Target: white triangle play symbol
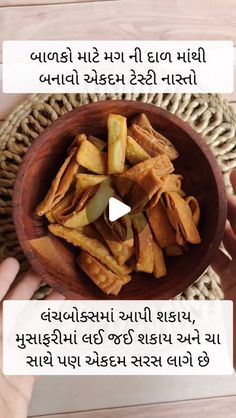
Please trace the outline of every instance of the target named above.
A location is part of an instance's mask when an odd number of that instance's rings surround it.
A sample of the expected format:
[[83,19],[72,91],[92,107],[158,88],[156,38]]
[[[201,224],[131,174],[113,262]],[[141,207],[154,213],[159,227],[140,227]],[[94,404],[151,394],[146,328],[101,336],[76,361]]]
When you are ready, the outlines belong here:
[[131,211],[131,208],[127,205],[118,200],[118,199],[112,197],[110,198],[109,199],[109,219],[110,221],[114,221],[120,218]]

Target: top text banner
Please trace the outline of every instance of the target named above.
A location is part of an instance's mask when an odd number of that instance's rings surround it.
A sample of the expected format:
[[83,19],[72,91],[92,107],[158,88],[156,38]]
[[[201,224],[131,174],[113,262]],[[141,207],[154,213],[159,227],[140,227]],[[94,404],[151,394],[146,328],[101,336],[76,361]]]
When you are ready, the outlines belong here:
[[233,92],[233,42],[229,41],[135,41],[3,41],[3,93],[56,93],[60,92],[77,93],[227,93]]

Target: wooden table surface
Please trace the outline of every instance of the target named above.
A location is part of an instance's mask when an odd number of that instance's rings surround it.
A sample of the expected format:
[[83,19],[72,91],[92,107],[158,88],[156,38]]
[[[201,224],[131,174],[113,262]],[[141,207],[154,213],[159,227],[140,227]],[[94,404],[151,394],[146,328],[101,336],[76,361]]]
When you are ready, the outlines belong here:
[[[143,0],[28,0],[0,0],[0,40],[50,40],[57,39],[61,40],[112,39],[169,40],[233,40],[236,47],[236,0]],[[145,407],[136,407],[98,411],[68,415],[58,415],[62,418],[76,417],[123,417],[128,415],[138,417],[194,417],[203,416],[214,417],[218,416],[235,417],[235,397],[228,397],[201,401],[162,404]],[[24,94],[3,94],[0,90],[0,122],[4,121],[13,108],[28,96]],[[225,96],[236,110],[236,87],[234,93]],[[0,42],[0,71],[2,63],[2,46]],[[236,66],[235,68],[235,82],[236,80]]]

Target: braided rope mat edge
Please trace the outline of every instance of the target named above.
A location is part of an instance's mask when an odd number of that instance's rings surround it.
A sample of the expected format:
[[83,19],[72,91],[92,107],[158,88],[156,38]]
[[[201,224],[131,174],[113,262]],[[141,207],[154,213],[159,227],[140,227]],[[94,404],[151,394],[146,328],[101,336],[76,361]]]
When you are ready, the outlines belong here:
[[[82,105],[92,102],[111,99],[139,100],[145,102],[154,104],[170,111],[189,123],[196,131],[200,133],[215,155],[222,170],[227,188],[232,192],[228,174],[232,168],[236,168],[236,116],[230,106],[220,95],[200,94],[33,94],[12,112],[0,128],[0,261],[8,256],[16,256],[22,265],[22,270],[26,269],[27,263],[17,240],[12,218],[12,206],[11,202],[13,187],[19,165],[28,148],[35,138],[48,126],[62,115]],[[222,299],[223,295],[219,279],[209,266],[200,279],[175,299]],[[52,290],[45,284],[36,294],[35,298],[41,299]]]

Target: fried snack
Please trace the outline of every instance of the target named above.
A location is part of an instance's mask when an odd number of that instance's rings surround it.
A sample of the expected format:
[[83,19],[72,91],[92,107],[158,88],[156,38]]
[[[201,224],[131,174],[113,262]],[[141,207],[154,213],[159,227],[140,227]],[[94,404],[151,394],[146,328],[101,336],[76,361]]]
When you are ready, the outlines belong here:
[[97,286],[107,295],[111,294],[117,296],[121,289],[124,284],[128,283],[131,279],[131,275],[120,276],[116,274],[110,270],[89,254],[89,253],[82,251],[78,257],[77,262],[80,267]]
[[136,266],[136,270],[149,273],[152,273],[154,268],[153,240],[152,232],[148,223],[145,217],[142,212],[140,212],[131,216],[132,222],[134,228],[135,234],[135,243],[136,259],[137,261]]
[[109,114],[107,123],[108,129],[108,174],[118,174],[123,173],[124,169],[125,159],[127,140],[127,128],[126,119],[124,116],[112,114]]
[[[55,214],[54,217],[55,218],[57,223],[59,223],[63,224],[69,219],[77,213],[81,212],[86,206],[86,205],[96,192],[98,188],[98,186],[94,186],[87,189],[85,191],[81,196],[75,192],[73,196],[73,198],[69,205]],[[80,225],[81,227],[84,225]]]
[[100,151],[97,147],[87,140],[83,140],[77,152],[76,157],[77,161],[80,165],[93,172],[99,174],[106,174],[107,172],[107,153]]
[[157,242],[161,248],[165,248],[176,242],[176,235],[175,231],[172,227],[168,219],[167,213],[161,201],[159,201],[157,205],[147,210],[147,214],[148,220],[151,226],[152,231]]
[[44,236],[28,241],[30,245],[37,253],[40,257],[43,263],[45,263],[47,271],[52,274],[59,278],[70,278],[70,280],[77,281],[78,279],[78,272],[74,257],[70,250],[59,240],[52,234],[48,233]]
[[191,212],[192,212],[193,220],[197,227],[200,219],[200,208],[198,202],[196,198],[192,196],[189,196],[185,198],[186,203],[187,203],[190,208]]
[[[85,204],[80,203],[77,207],[72,214],[66,216],[66,217],[62,222],[64,226],[72,229],[80,227],[88,224],[93,222],[101,216],[107,206],[109,202],[110,197],[114,196],[114,190],[111,188],[109,179],[101,183],[97,186],[93,187],[89,189],[85,192]],[[96,192],[93,194],[94,190]]]
[[117,239],[117,240],[122,242],[125,246],[129,247],[133,247],[134,243],[134,240],[132,227],[131,220],[129,214],[125,215],[119,219],[115,221],[111,222],[109,219],[107,210],[105,210],[104,215],[104,219],[113,232],[113,234]]
[[[173,208],[167,203],[166,208],[166,212],[170,223],[176,232],[176,243],[181,246],[184,246],[186,243],[186,241],[181,231],[176,217]],[[166,196],[165,195],[165,200],[168,200]]]
[[183,247],[176,243],[175,243],[173,244],[172,244],[165,248],[165,252],[166,256],[179,256],[184,254]]
[[122,275],[121,276],[129,274],[131,272],[131,268],[126,265],[119,265],[106,247],[98,240],[87,236],[78,230],[67,228],[61,225],[57,224],[52,224],[48,226],[50,232],[55,235],[63,239],[77,247],[79,247],[83,250],[87,252],[94,257],[107,266],[111,270],[118,275]]
[[92,135],[89,135],[88,137],[88,141],[92,143],[94,145],[101,151],[103,151],[106,147],[106,142]]
[[167,271],[163,253],[162,249],[153,239],[153,247],[154,263],[154,267],[153,271],[155,279],[156,278],[160,278],[166,275],[167,273]]
[[76,147],[74,148],[64,162],[58,172],[56,176],[51,185],[51,187],[43,200],[37,207],[35,212],[37,216],[42,216],[48,212],[56,206],[65,195],[69,189],[78,170],[79,166],[75,158]]
[[150,156],[131,136],[127,136],[127,143],[126,154],[126,158],[129,162],[131,165],[135,165],[151,157]]
[[[134,123],[137,127],[141,129],[133,128],[136,132],[139,138],[139,142],[135,135],[132,135],[146,151],[152,156],[157,155],[157,153],[164,153],[172,160],[176,159],[180,155],[176,149],[173,145],[169,140],[154,129],[150,123],[147,117],[144,113],[139,114],[133,121],[131,128],[131,130]],[[149,146],[152,150],[154,145],[154,150],[155,154],[148,152]],[[143,131],[145,131],[150,135],[145,136]],[[145,148],[144,143],[146,144],[147,149]],[[153,137],[154,141],[150,139]]]
[[116,178],[115,183],[120,195],[123,196],[127,195],[135,182],[142,185],[142,180],[149,170],[153,169],[155,171],[156,175],[161,176],[169,174],[174,171],[173,165],[166,154],[162,154],[152,158],[148,159],[134,166]]
[[180,194],[182,194],[181,187],[181,185],[182,175],[171,174],[169,175],[159,177],[159,184],[160,186],[158,191],[152,199],[150,203],[150,207],[152,207],[156,206],[158,202],[161,197],[162,193],[175,191],[179,193]]
[[102,217],[101,217],[94,223],[97,230],[99,232],[111,251],[118,263],[118,264],[122,265],[126,263],[131,257],[134,253],[134,247],[129,247],[125,246],[122,242],[116,240],[111,229]]
[[166,200],[168,208],[171,208],[176,221],[176,225],[178,225],[179,229],[186,241],[187,241],[193,244],[200,244],[201,240],[197,227],[193,219],[193,216],[190,208],[188,204],[178,193],[174,192],[165,193]]
[[162,184],[158,175],[157,177],[155,170],[151,169],[145,174],[143,178],[141,188],[139,184],[135,183],[130,192],[127,198],[128,199],[128,203],[132,208],[133,213],[137,212],[142,211],[147,204],[152,198],[155,194],[156,197],[157,192],[160,188]]
[[69,147],[67,151],[68,155],[71,153],[74,148],[75,148],[77,151],[80,145],[81,145],[82,141],[87,139],[86,135],[83,133],[79,133],[81,134],[77,134],[75,138]]
[[87,189],[92,186],[94,186],[108,179],[108,176],[102,175],[98,175],[83,173],[78,173],[76,176],[76,193],[81,196],[85,191]]
[[45,214],[46,217],[50,223],[58,222],[57,219],[58,216],[65,211],[67,211],[71,206],[74,199],[74,191],[70,191],[72,192],[68,192],[60,202],[50,211]]

